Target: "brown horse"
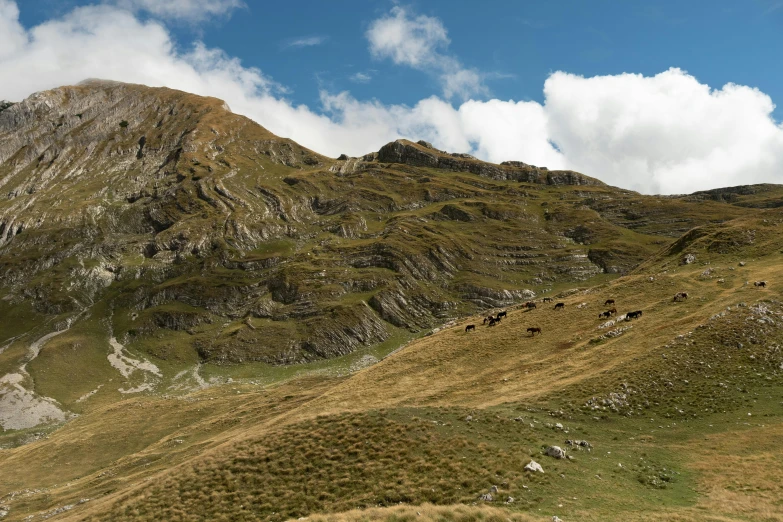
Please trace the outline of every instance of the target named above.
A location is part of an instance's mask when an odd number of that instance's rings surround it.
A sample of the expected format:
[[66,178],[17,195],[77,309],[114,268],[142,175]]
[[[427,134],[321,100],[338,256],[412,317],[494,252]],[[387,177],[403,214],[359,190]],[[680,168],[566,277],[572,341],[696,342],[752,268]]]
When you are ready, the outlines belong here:
[[528,309],[535,309],[536,307],[536,303],[531,301],[532,302],[526,302],[524,306]]
[[613,305],[615,304],[615,300],[613,299],[607,299],[604,304],[604,306]]
[[554,307],[554,310],[564,309],[565,305],[565,303],[559,302],[561,303],[557,303]]
[[493,321],[496,319],[492,316],[488,316],[484,318],[483,323],[484,324],[486,325],[488,322]]
[[466,333],[469,331],[475,331],[476,328],[474,324],[470,324],[465,327],[465,331]]
[[679,292],[674,296],[673,301],[675,302],[683,300],[687,300],[688,296],[687,292]]
[[542,332],[541,328],[537,327],[531,327],[526,330],[531,334],[531,337],[535,335],[535,333],[537,333],[541,334]]
[[500,321],[493,318],[489,320],[488,325],[489,327],[494,326],[500,322]]
[[542,302],[547,303],[551,302],[554,300],[550,297],[544,297],[542,300]]

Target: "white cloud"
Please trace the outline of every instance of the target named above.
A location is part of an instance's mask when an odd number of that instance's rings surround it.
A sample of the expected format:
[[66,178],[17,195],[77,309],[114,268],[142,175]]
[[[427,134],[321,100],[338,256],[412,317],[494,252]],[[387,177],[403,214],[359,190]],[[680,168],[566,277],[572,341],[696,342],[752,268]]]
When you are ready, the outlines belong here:
[[465,100],[474,95],[487,95],[488,91],[479,72],[475,70],[466,68],[455,58],[443,53],[450,42],[445,28],[439,19],[424,15],[410,16],[404,7],[394,6],[390,14],[373,21],[366,33],[372,55],[379,59],[390,58],[395,64],[408,66],[437,75],[442,83],[444,96],[449,99],[456,95]]
[[283,49],[292,48],[299,48],[322,45],[324,43],[328,40],[328,36],[311,36],[307,37],[303,37],[290,40],[284,42],[280,45]]
[[23,48],[26,43],[26,34],[24,30],[18,23],[19,13],[18,7],[15,2],[5,1],[0,1],[0,34],[3,35],[0,39],[0,60],[11,56]]
[[372,79],[372,75],[368,72],[357,72],[349,77],[349,81],[350,80],[356,83],[369,83]]
[[[716,91],[679,69],[671,69],[652,77],[628,74],[587,78],[560,72],[552,74],[544,85],[544,104],[531,101],[470,100],[456,106],[433,95],[411,106],[357,100],[348,93],[322,92],[319,111],[286,101],[284,88],[254,69],[216,49],[198,43],[185,51],[177,50],[166,27],[153,20],[141,21],[130,12],[107,4],[80,8],[27,30],[20,25],[15,1],[0,0],[0,99],[19,100],[38,90],[74,83],[92,77],[175,88],[224,99],[235,112],[246,115],[278,135],[289,137],[319,152],[335,157],[341,153],[361,156],[396,138],[426,139],[441,149],[472,153],[488,161],[518,160],[551,168],[571,168],[613,184],[646,192],[680,193],[709,188],[763,182],[783,182],[783,128],[772,119],[773,103],[767,95],[753,88],[730,84]],[[410,50],[401,56],[421,56]]]
[[144,11],[154,16],[166,19],[194,22],[200,22],[216,16],[226,15],[235,9],[246,6],[242,0],[107,0],[107,2],[132,11]]
[[549,135],[559,146],[571,167],[594,175],[610,183],[647,192],[682,193],[704,188],[780,180],[783,173],[783,128],[772,119],[774,105],[767,95],[754,88],[729,84],[718,90],[713,90],[682,70],[673,68],[652,77],[630,74],[585,78],[560,72],[551,75],[545,84],[545,110],[549,119]]

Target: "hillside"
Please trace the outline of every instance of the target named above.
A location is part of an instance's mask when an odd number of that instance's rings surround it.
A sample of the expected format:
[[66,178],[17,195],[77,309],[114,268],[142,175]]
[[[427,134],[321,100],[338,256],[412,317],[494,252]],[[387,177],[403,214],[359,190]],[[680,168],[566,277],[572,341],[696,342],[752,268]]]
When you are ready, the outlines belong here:
[[[772,209],[757,216],[701,229],[678,248],[660,252],[636,271],[617,280],[564,293],[565,310],[557,311],[539,300],[536,310],[512,309],[501,325],[486,328],[475,316],[415,342],[369,368],[343,376],[315,373],[270,386],[249,379],[188,394],[142,396],[92,410],[38,441],[0,453],[5,473],[0,483],[11,521],[33,514],[67,520],[169,520],[236,519],[283,520],[305,516],[313,520],[419,519],[444,520],[549,520],[554,514],[564,520],[780,520],[783,470],[774,457],[774,441],[782,432],[783,313],[778,287],[783,281],[780,263],[782,213]],[[620,312],[643,309],[642,317],[609,325],[597,317],[608,297],[614,299]],[[717,247],[728,237],[749,237],[754,241],[727,252]],[[562,447],[571,458],[557,459],[544,454],[551,445]],[[522,469],[531,459],[541,464],[544,474],[527,472]],[[538,325],[544,332],[531,338],[526,329]],[[690,294],[685,301],[672,300],[678,291]],[[464,332],[468,323],[479,324],[476,332]],[[693,263],[681,264],[686,255],[696,256]],[[766,289],[751,284],[764,279]],[[584,446],[566,443],[587,440]]]
[[[781,431],[781,312],[779,297],[783,187],[772,185],[735,187],[681,196],[646,196],[609,186],[589,176],[511,161],[495,164],[400,139],[360,158],[328,159],[231,112],[222,101],[171,90],[93,80],[0,105],[0,455],[0,519],[146,520],[282,520],[323,513],[323,520],[412,519],[419,510],[432,520],[539,520],[548,512],[569,520],[779,520],[782,467],[770,462],[770,443]],[[597,319],[610,297],[621,313],[643,310],[637,320]],[[591,445],[566,448],[575,459],[552,459],[541,450],[585,438]],[[508,308],[508,318],[492,329],[481,324],[483,316]],[[542,476],[521,470],[532,457],[546,468]],[[565,303],[557,312],[544,297]],[[531,338],[528,327],[544,330]]]

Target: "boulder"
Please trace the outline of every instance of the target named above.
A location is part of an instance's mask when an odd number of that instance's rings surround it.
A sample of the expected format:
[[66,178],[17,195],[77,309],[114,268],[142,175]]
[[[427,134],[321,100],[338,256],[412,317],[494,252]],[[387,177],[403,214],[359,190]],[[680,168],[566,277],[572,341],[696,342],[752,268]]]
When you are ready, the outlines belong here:
[[493,500],[493,498],[491,494],[487,493],[480,495],[480,500],[490,502],[494,501]]
[[542,466],[533,460],[532,460],[526,465],[522,468],[526,471],[533,472],[539,472],[544,473]]
[[691,264],[696,261],[696,256],[692,254],[686,254],[682,259],[681,264],[686,265]]
[[550,446],[546,451],[546,455],[552,457],[559,459],[565,458],[566,454],[565,450],[564,450],[558,446]]

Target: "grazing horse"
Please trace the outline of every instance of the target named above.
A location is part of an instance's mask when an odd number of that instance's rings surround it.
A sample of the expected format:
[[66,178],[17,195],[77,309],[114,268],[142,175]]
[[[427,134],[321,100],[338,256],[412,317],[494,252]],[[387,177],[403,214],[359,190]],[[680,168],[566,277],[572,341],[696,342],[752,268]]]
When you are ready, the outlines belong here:
[[535,309],[536,307],[536,303],[534,302],[526,302],[524,306],[528,309]]
[[531,327],[527,329],[527,332],[530,332],[531,336],[531,337],[535,335],[535,333],[537,333],[541,334],[542,332],[541,328],[537,327]]
[[474,324],[470,324],[465,327],[465,332],[471,331],[471,330],[475,331],[476,328]]
[[641,317],[643,313],[641,310],[637,311],[627,312],[625,319],[626,321],[630,321],[631,319],[635,319]]
[[488,322],[493,321],[496,319],[492,316],[488,316],[484,318],[483,323],[484,324],[486,325]]
[[604,304],[604,306],[613,305],[615,304],[615,300],[613,299],[607,299]]
[[561,303],[557,303],[554,307],[555,310],[564,309],[565,305],[565,303],[559,302]]
[[685,292],[679,292],[674,296],[673,301],[676,302],[681,300],[685,300],[688,298],[688,294]]
[[611,311],[604,311],[606,312],[601,312],[598,317],[599,319],[606,318],[610,318],[612,314]]
[[551,302],[554,300],[550,297],[544,297],[542,300],[542,302],[547,303]]
[[756,281],[755,283],[754,281],[754,286],[764,288],[766,288],[767,284],[766,281]]
[[500,322],[500,321],[493,318],[489,320],[488,325],[489,327],[494,326]]
[[503,317],[507,317],[507,313],[506,311],[502,311],[497,314],[497,320],[501,319]]

